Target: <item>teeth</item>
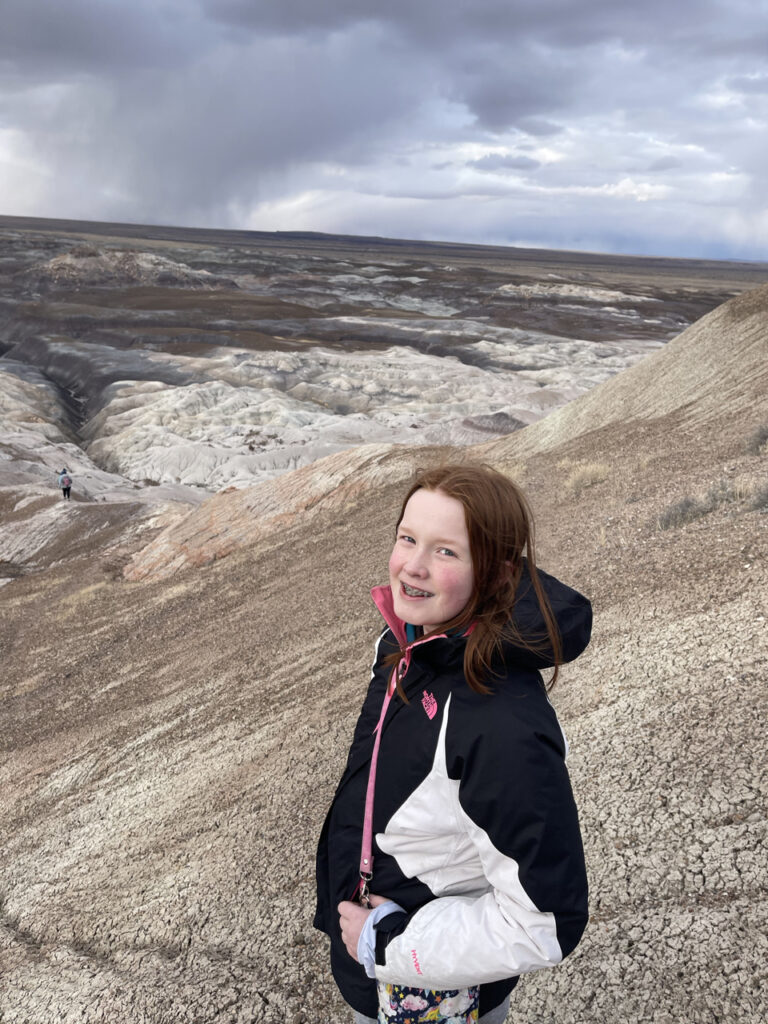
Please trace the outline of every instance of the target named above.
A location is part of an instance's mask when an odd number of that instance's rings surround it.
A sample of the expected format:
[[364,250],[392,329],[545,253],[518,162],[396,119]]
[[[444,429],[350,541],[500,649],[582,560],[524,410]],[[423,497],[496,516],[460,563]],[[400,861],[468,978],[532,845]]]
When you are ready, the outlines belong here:
[[403,583],[402,585],[405,592],[410,596],[425,597],[434,596],[428,592],[422,591]]

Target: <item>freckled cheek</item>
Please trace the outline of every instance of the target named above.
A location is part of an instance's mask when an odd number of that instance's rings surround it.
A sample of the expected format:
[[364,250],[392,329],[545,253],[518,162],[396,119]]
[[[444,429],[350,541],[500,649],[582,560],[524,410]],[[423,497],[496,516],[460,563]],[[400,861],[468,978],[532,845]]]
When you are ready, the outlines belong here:
[[464,602],[468,601],[472,590],[472,577],[468,578],[465,573],[458,571],[452,571],[446,568],[440,574],[439,582],[442,590],[448,595],[454,598],[461,598]]

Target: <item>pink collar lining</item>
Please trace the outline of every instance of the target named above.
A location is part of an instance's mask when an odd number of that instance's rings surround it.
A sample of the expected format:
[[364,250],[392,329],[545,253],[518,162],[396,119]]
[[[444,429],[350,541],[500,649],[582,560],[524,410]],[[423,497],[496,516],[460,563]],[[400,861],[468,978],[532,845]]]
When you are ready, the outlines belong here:
[[405,623],[395,614],[393,596],[390,584],[373,587],[371,591],[371,596],[378,609],[395,636],[401,649],[405,649],[407,645]]
[[[405,651],[411,649],[428,640],[448,636],[444,633],[436,633],[426,637],[422,637],[408,646],[405,624],[395,613],[393,596],[390,584],[375,586],[370,592],[373,600],[382,616],[392,631],[401,649]],[[472,633],[476,625],[473,620],[463,634],[467,636]]]

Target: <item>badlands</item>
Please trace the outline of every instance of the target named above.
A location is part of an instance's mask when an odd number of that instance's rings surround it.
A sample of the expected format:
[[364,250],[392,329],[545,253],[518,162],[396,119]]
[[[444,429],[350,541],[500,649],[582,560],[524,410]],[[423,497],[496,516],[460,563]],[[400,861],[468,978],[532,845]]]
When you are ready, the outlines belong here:
[[[521,480],[536,510],[541,564],[593,599],[596,629],[587,655],[565,670],[552,696],[571,744],[570,770],[582,821],[591,887],[591,921],[580,947],[562,967],[522,979],[508,1020],[579,1024],[757,1024],[767,1017],[768,905],[765,888],[768,618],[768,267],[348,239],[20,221],[0,218],[0,617],[3,671],[0,683],[0,1020],[5,1024],[172,1022],[340,1024],[348,1019],[327,971],[326,939],[312,930],[314,846],[363,694],[378,619],[366,591],[383,578],[395,508],[414,467],[447,458],[485,459]],[[74,471],[70,504],[53,487],[63,464]]]

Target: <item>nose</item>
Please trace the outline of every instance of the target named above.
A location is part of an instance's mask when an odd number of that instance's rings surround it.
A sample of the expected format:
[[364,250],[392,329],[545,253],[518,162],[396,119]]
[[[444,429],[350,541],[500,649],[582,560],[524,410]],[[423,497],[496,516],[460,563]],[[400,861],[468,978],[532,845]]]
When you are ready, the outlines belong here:
[[403,566],[406,573],[410,576],[422,579],[427,575],[427,568],[419,551],[414,550],[409,558],[405,562]]

